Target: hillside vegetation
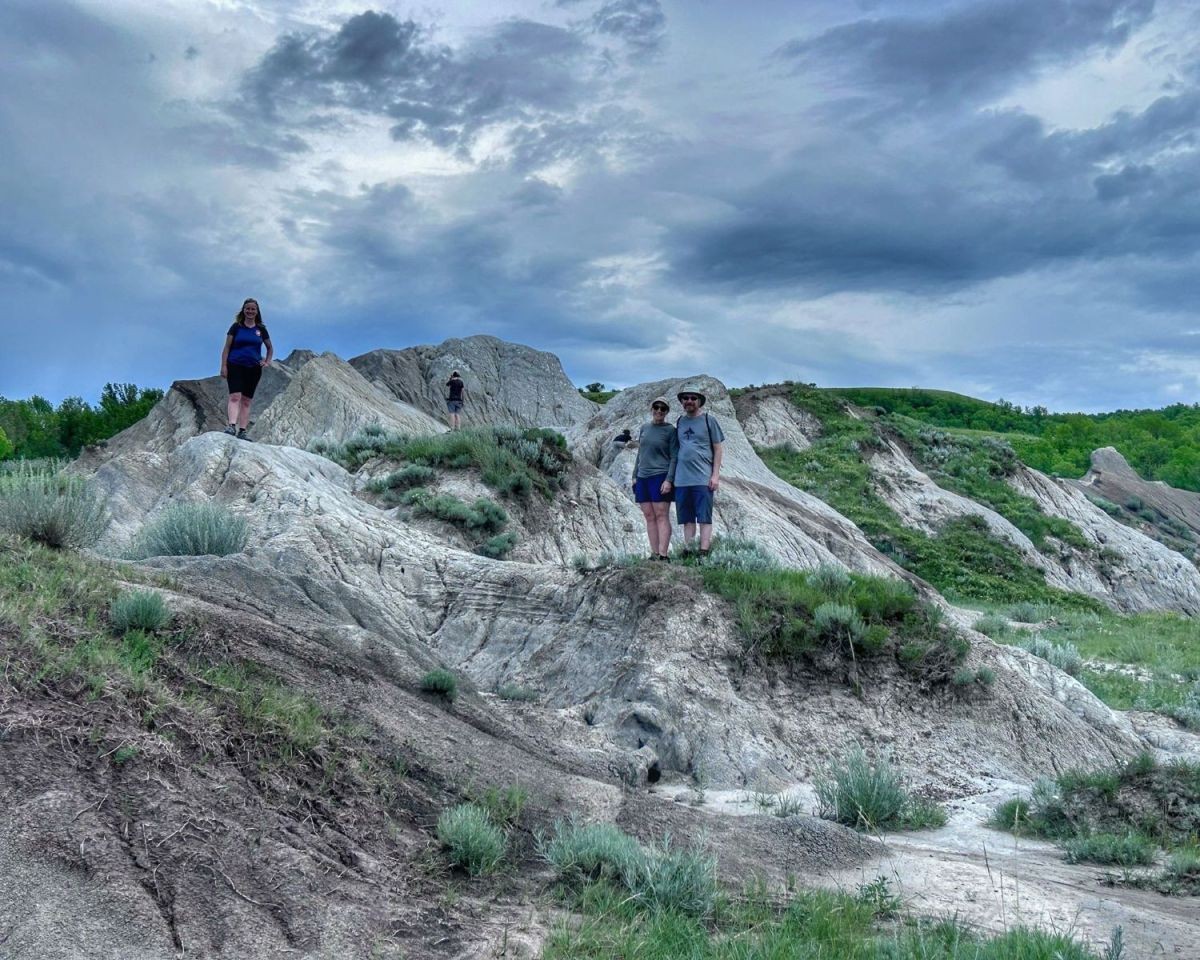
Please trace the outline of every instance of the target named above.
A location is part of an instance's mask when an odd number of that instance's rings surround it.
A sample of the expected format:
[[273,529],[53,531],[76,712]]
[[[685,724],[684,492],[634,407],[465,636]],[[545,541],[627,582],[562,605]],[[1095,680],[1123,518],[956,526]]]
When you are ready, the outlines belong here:
[[966,429],[1004,434],[1018,456],[1030,467],[1058,476],[1079,477],[1087,471],[1093,449],[1114,446],[1144,478],[1163,481],[1182,490],[1200,491],[1200,404],[1177,404],[1158,410],[1121,410],[1103,414],[1051,413],[1039,406],[1024,409],[1004,400],[992,403],[945,391],[886,388],[840,388],[829,392],[862,406],[882,408],[886,413],[903,415],[937,427]]
[[104,388],[98,404],[93,406],[79,397],[68,397],[56,406],[40,396],[19,400],[0,398],[0,459],[13,458],[75,457],[83,447],[111,437],[142,419],[165,393],[157,388],[140,388],[133,384],[107,383]]

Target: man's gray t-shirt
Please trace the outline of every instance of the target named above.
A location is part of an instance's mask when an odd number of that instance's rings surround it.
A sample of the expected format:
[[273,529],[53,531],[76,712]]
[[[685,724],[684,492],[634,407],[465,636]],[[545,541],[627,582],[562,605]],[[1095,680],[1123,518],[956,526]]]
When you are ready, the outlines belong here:
[[679,450],[675,478],[675,487],[707,485],[711,479],[714,453],[712,444],[724,442],[725,438],[718,421],[710,415],[702,413],[695,417],[681,416],[677,423]]
[[640,430],[638,451],[635,463],[634,474],[635,479],[650,477],[666,474],[668,480],[673,482],[678,448],[676,428],[669,423],[645,423]]

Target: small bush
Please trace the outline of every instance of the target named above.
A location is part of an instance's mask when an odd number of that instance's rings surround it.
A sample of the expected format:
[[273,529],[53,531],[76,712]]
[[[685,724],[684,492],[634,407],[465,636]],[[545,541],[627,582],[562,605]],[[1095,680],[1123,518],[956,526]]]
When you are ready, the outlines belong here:
[[171,614],[160,594],[149,590],[134,590],[120,595],[112,603],[110,609],[110,619],[115,630],[121,634],[133,629],[139,629],[153,633],[164,628],[170,622]]
[[437,837],[448,850],[452,864],[465,870],[471,876],[487,875],[495,871],[503,858],[506,845],[504,834],[491,820],[485,810],[473,804],[463,804],[444,811],[440,816],[437,825]]
[[375,493],[384,495],[389,502],[394,502],[398,498],[393,494],[420,486],[424,486],[434,483],[437,478],[437,471],[430,467],[419,464],[408,464],[402,468],[368,484],[367,489]]
[[226,556],[240,552],[245,548],[248,538],[247,522],[216,503],[178,503],[167,507],[157,519],[144,528],[131,547],[130,558],[135,560],[158,556]]
[[517,784],[503,789],[492,787],[487,788],[482,795],[476,798],[474,802],[487,813],[492,822],[502,829],[509,830],[517,824],[523,812],[529,796],[524,788]]
[[774,558],[763,550],[755,542],[726,538],[720,538],[714,543],[710,555],[702,562],[705,567],[729,570],[748,571],[764,571],[778,569],[778,564]]
[[998,615],[986,615],[977,619],[973,626],[975,630],[993,639],[1007,635],[1011,630],[1008,618]]
[[498,697],[503,700],[507,701],[522,702],[532,702],[538,700],[538,694],[535,690],[510,683],[499,686],[496,691]]
[[703,852],[699,844],[687,849],[672,849],[669,838],[665,838],[661,849],[651,849],[643,857],[626,860],[621,878],[634,898],[647,908],[706,918],[711,914],[717,897],[716,858]]
[[862,619],[854,607],[833,602],[826,602],[817,607],[813,614],[813,625],[819,636],[825,640],[852,645],[862,639],[866,629]]
[[[905,581],[888,577],[861,575],[853,578],[851,601],[867,623],[889,622],[905,616],[917,608],[917,599],[912,587]],[[935,626],[942,615],[939,608],[923,605],[923,615],[930,626]]]
[[515,546],[518,539],[516,533],[511,531],[491,537],[475,548],[475,552],[488,558],[501,560],[506,558]]
[[814,779],[814,786],[818,797],[818,816],[862,830],[915,827],[937,825],[936,806],[912,797],[907,793],[899,776],[885,758],[872,763],[859,747],[847,754],[843,761],[833,764]]
[[1110,833],[1098,833],[1071,839],[1065,843],[1066,858],[1069,863],[1092,863],[1124,866],[1147,865],[1153,863],[1155,855],[1155,845],[1145,836],[1135,833],[1121,835]]
[[23,462],[0,473],[0,531],[56,548],[79,549],[95,544],[108,526],[109,518],[102,497],[85,479],[61,473],[57,461],[44,464]]
[[1030,832],[1030,804],[1028,799],[1016,797],[1003,802],[996,807],[987,821],[988,825],[996,829],[1003,830],[1020,835]]
[[471,513],[466,524],[469,528],[487,533],[498,533],[507,525],[509,518],[507,512],[492,500],[480,497],[472,504]]
[[1008,608],[1007,615],[1009,619],[1024,623],[1034,623],[1039,622],[1042,618],[1041,609],[1037,604],[1026,601],[1015,604]]
[[537,844],[539,855],[554,868],[560,880],[571,885],[602,879],[621,881],[631,864],[644,858],[645,854],[637,842],[614,825],[606,823],[580,824],[575,821],[560,821],[555,823],[552,836],[548,838],[539,836]]
[[440,696],[452,703],[456,698],[457,692],[457,679],[454,673],[445,669],[436,669],[428,672],[422,677],[420,687],[422,691]]
[[832,600],[840,601],[849,593],[852,583],[850,575],[844,568],[828,564],[823,564],[807,575],[807,582],[814,588]]
[[1018,644],[1021,648],[1073,676],[1078,676],[1082,670],[1083,664],[1082,657],[1074,644],[1068,642],[1061,644],[1056,644],[1046,639],[1040,633],[1023,640]]

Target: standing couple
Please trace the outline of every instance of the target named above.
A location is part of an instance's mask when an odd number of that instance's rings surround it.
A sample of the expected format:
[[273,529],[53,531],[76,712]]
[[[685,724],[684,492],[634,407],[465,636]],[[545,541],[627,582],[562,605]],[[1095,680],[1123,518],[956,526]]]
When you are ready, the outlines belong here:
[[651,402],[651,422],[642,425],[638,437],[638,449],[634,469],[634,495],[644,515],[651,552],[656,560],[668,561],[671,535],[670,506],[672,498],[676,505],[676,519],[684,528],[684,549],[690,549],[698,529],[700,555],[708,555],[711,546],[713,501],[720,482],[724,435],[717,420],[702,410],[707,398],[697,389],[685,388],[676,395],[685,412],[672,426],[666,419],[671,407],[665,398],[659,397]]

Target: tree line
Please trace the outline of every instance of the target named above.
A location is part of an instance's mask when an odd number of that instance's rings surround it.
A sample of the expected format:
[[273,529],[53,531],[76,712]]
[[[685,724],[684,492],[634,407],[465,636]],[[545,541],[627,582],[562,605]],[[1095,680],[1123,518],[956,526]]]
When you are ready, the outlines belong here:
[[833,391],[859,406],[872,406],[941,427],[967,429],[1004,434],[1020,458],[1031,467],[1053,475],[1079,478],[1089,469],[1091,452],[1098,447],[1114,446],[1143,478],[1162,481],[1178,488],[1200,492],[1200,404],[1178,404],[1155,410],[1122,410],[1100,414],[1054,414],[1039,406],[1023,408],[1005,400],[992,403],[948,392],[914,389],[857,388]]
[[165,392],[156,388],[140,388],[133,384],[108,383],[104,387],[97,405],[93,406],[79,397],[68,397],[56,406],[39,395],[17,401],[0,397],[0,460],[13,458],[76,457],[83,447],[108,438],[143,418]]

